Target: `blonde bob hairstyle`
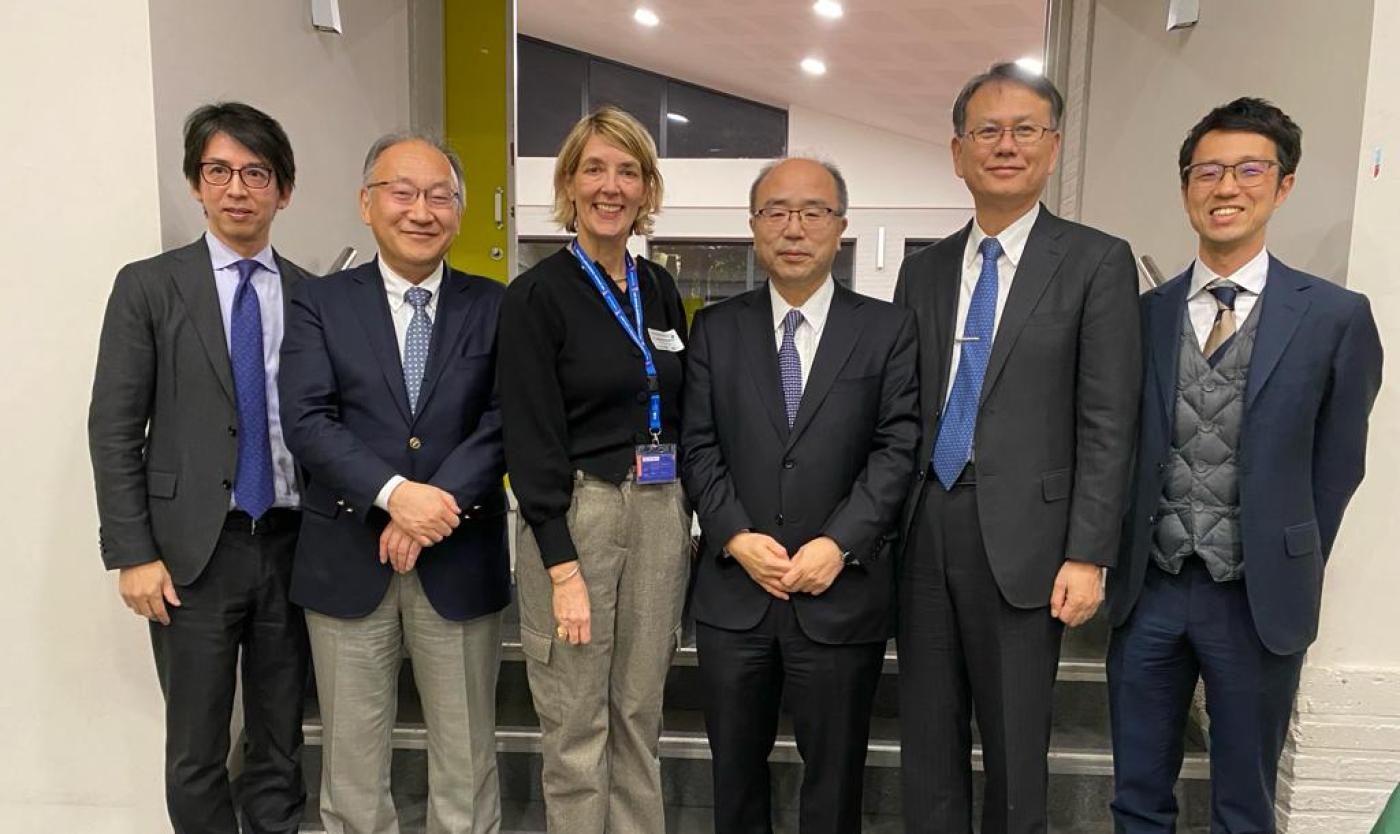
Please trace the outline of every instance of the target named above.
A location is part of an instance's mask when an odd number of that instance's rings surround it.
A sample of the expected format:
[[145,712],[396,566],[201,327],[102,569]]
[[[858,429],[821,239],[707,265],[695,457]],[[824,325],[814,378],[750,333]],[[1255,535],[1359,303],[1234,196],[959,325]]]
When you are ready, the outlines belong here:
[[646,193],[631,229],[633,235],[648,235],[652,232],[654,215],[661,210],[663,186],[655,143],[644,127],[633,116],[618,108],[610,105],[602,107],[578,121],[566,137],[557,156],[554,172],[554,220],[567,231],[576,233],[577,209],[568,194],[568,188],[581,163],[584,149],[590,138],[597,136],[629,154],[639,162]]

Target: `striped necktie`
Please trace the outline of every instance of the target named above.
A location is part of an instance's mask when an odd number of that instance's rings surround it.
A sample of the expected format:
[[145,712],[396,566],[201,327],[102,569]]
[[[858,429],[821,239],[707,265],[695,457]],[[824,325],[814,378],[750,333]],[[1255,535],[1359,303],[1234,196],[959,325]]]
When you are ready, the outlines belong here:
[[1215,319],[1203,349],[1203,353],[1212,368],[1218,363],[1231,342],[1237,330],[1237,326],[1234,308],[1239,290],[1238,286],[1228,281],[1221,280],[1214,283],[1207,288],[1214,298],[1217,307]]

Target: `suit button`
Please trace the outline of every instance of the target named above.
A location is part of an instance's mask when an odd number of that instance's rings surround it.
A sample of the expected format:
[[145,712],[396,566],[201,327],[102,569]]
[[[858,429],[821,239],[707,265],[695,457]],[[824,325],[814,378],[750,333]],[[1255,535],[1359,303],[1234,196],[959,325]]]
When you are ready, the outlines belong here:
[[412,450],[419,450],[422,446],[422,442],[420,438],[415,436],[409,438],[408,443],[408,447]]
[[784,526],[784,517],[782,513],[778,513],[775,517],[775,523],[779,526]]
[[787,459],[783,461],[782,465],[784,469],[790,470],[795,467],[795,460]]
[[1147,521],[1149,525],[1155,524],[1158,520],[1156,514],[1152,515],[1149,515]]
[[230,425],[227,428],[228,435],[232,437],[237,437],[237,430],[235,426]]
[[227,491],[231,490],[232,485],[231,480],[225,479],[221,481],[221,485],[224,490]]
[[345,499],[341,498],[343,499],[338,499],[336,503],[338,507],[345,507],[346,505]]
[[920,469],[916,474],[916,480],[922,481],[926,479],[927,473],[926,469]]
[[1165,472],[1167,467],[1165,463],[1159,462],[1157,465],[1157,472]]

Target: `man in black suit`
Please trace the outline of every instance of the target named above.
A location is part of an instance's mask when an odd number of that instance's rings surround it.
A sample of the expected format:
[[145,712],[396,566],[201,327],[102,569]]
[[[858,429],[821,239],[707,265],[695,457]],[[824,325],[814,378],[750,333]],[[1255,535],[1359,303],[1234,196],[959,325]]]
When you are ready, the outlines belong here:
[[836,285],[829,272],[846,225],[847,187],[834,165],[790,158],[763,168],[750,191],[755,252],[770,284],[699,312],[692,330],[684,408],[684,481],[705,533],[692,596],[714,774],[716,830],[725,834],[766,834],[772,830],[767,760],[775,740],[780,703],[785,701],[805,765],[799,818],[802,834],[859,831],[862,779],[873,699],[891,623],[893,572],[887,549],[911,475],[918,432],[916,376],[917,344],[912,315]]
[[449,147],[417,135],[390,135],[374,143],[367,157],[360,196],[362,217],[373,231],[380,253],[372,262],[304,285],[293,298],[283,355],[282,406],[288,441],[305,470],[304,516],[292,585],[292,598],[306,608],[324,736],[320,818],[328,834],[391,834],[399,829],[390,790],[391,741],[401,656],[407,646],[427,728],[429,779],[428,830],[445,834],[496,832],[500,815],[495,758],[495,687],[499,664],[500,614],[509,596],[501,419],[494,392],[497,312],[505,290],[500,283],[451,269],[443,259],[458,230],[462,207],[462,168]]
[[915,487],[908,506],[898,594],[903,794],[908,832],[971,833],[971,716],[977,714],[986,778],[982,834],[1045,832],[1052,693],[1063,627],[1080,625],[1093,615],[1102,599],[1102,571],[1115,557],[1133,448],[1140,352],[1135,262],[1126,242],[1051,215],[1037,200],[1057,160],[1062,99],[1050,81],[1005,63],[967,82],[954,104],[953,166],[973,195],[976,218],[956,234],[904,261],[894,300],[917,314],[920,336],[921,402],[925,423]]
[[[148,621],[166,710],[166,792],[172,825],[179,834],[238,834],[240,816],[246,832],[295,832],[306,800],[300,769],[302,702],[308,658],[303,614],[287,597],[301,498],[278,416],[277,381],[286,299],[306,273],[273,251],[268,240],[274,216],[290,201],[295,177],[294,153],[278,122],[248,105],[232,102],[199,107],[185,121],[184,173],[207,218],[207,234],[193,243],[120,270],[104,318],[89,418],[89,438],[98,502],[101,553],[107,569],[119,569],[121,598]],[[245,770],[233,787],[228,778],[229,726],[240,654],[246,725]]]
[[1107,657],[1115,768],[1114,829],[1125,834],[1175,832],[1177,804],[1172,792],[1182,763],[1184,723],[1198,679],[1204,679],[1209,720],[1213,832],[1273,832],[1277,767],[1286,737],[1305,651],[1317,635],[1324,569],[1348,502],[1364,474],[1368,418],[1381,382],[1382,350],[1368,301],[1360,294],[1292,269],[1271,256],[1266,246],[1267,223],[1294,186],[1301,153],[1301,129],[1278,108],[1257,98],[1240,98],[1209,112],[1187,135],[1178,158],[1183,204],[1199,239],[1197,258],[1187,271],[1143,296],[1141,310],[1146,349],[1138,463],[1121,555],[1107,585],[1114,632]]

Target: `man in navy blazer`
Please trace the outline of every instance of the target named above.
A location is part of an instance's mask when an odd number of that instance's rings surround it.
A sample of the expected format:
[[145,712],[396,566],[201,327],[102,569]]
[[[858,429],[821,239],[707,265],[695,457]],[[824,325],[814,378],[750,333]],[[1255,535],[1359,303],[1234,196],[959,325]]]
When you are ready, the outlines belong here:
[[1141,298],[1144,368],[1137,470],[1120,556],[1107,585],[1113,631],[1108,664],[1115,771],[1115,831],[1133,834],[1175,831],[1174,785],[1181,766],[1183,726],[1198,677],[1204,680],[1210,722],[1213,832],[1273,832],[1276,773],[1305,652],[1316,636],[1324,568],[1347,503],[1363,477],[1368,417],[1381,380],[1382,350],[1366,297],[1282,264],[1264,248],[1267,222],[1292,189],[1301,150],[1301,130],[1283,111],[1260,99],[1241,98],[1213,110],[1191,130],[1180,152],[1183,203],[1200,242],[1193,267]]
[[499,658],[500,611],[507,604],[509,584],[500,414],[494,393],[496,323],[503,285],[451,269],[443,258],[459,228],[462,200],[461,164],[445,145],[414,135],[388,135],[374,144],[366,160],[360,213],[375,235],[380,255],[369,263],[302,286],[293,299],[282,359],[282,418],[288,442],[304,468],[303,521],[292,580],[291,597],[306,609],[323,729],[321,819],[328,833],[398,831],[389,787],[390,750],[401,652],[407,646],[427,725],[430,791],[428,829],[446,834],[497,831],[500,813],[495,762],[494,701]]

